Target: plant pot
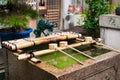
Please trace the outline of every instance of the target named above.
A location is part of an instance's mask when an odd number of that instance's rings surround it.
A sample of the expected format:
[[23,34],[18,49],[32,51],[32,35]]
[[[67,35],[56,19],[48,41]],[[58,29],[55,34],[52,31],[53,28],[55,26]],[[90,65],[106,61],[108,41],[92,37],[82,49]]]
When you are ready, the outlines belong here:
[[118,14],[120,17],[120,6],[118,7],[117,7],[115,11],[117,16]]
[[25,38],[29,38],[30,36],[31,31],[32,33],[32,29],[30,28],[25,31],[21,32],[0,32],[1,41],[13,40],[16,39]]

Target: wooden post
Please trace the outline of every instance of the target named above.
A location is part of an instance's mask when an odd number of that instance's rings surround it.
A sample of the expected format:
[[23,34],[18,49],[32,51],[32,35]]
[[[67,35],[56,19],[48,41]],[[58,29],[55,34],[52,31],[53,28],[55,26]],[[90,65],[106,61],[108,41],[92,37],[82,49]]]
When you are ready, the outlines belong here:
[[93,41],[92,37],[85,37],[85,42],[92,42]]
[[67,47],[68,46],[68,42],[66,41],[60,41],[59,45],[61,46],[59,47]]
[[56,43],[53,43],[49,44],[49,49],[51,50],[55,50],[57,48],[57,44]]

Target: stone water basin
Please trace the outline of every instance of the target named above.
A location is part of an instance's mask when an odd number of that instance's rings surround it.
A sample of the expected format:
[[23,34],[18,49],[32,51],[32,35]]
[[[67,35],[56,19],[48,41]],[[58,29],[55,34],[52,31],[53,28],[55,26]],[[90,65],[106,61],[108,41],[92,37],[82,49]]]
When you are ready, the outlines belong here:
[[[120,80],[119,75],[120,73],[118,69],[117,71],[115,70],[120,68],[119,67],[120,62],[117,61],[120,59],[120,55],[118,52],[104,48],[103,46],[97,46],[93,44],[89,44],[91,45],[85,45],[77,47],[75,48],[93,57],[96,60],[93,60],[71,49],[67,49],[63,50],[65,52],[74,57],[80,61],[84,63],[82,64],[81,64],[69,57],[62,53],[58,51],[56,51],[52,53],[48,53],[48,54],[36,57],[38,59],[42,62],[38,63],[32,63],[34,62],[24,60],[22,61],[17,60],[17,58],[14,54],[17,54],[16,52],[12,52],[8,50],[8,63],[9,65],[8,70],[9,76],[9,80],[109,80]],[[23,49],[25,51],[30,51],[34,50],[36,51],[41,49],[42,50],[46,49],[48,48],[48,44],[44,44],[44,46],[40,47],[40,45]],[[15,53],[13,54],[9,54],[11,53]],[[117,77],[118,79],[115,78]],[[70,44],[72,44],[71,42]]]

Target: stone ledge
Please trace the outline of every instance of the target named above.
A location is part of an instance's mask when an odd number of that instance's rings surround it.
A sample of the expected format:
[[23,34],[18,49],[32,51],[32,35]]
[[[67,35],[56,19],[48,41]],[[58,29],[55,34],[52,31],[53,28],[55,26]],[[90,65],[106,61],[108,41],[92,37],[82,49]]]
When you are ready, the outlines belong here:
[[118,16],[114,14],[109,14],[105,15],[101,15],[99,18],[99,25],[103,27],[111,28],[120,29],[120,16]]

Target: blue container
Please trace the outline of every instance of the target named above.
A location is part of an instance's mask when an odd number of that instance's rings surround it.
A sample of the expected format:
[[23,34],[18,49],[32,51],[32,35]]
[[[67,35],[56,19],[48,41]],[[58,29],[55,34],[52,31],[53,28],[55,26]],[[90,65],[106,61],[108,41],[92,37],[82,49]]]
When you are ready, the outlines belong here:
[[26,31],[22,32],[0,32],[1,41],[14,40],[15,39],[28,38],[30,37],[30,33],[32,32],[32,28],[27,29]]
[[118,14],[120,17],[120,6],[118,7],[117,7],[115,11],[117,16]]

